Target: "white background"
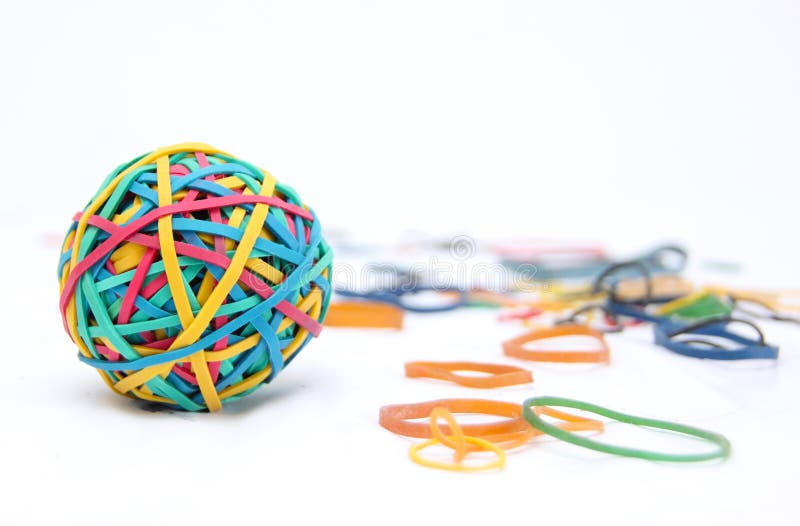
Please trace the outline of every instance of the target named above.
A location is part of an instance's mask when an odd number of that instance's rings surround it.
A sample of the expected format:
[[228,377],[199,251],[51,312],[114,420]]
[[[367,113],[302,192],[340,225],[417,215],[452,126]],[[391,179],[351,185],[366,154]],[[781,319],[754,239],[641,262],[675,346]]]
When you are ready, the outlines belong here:
[[[3,147],[0,222],[4,241],[2,312],[6,371],[0,384],[4,415],[0,437],[0,522],[88,524],[330,522],[587,522],[791,523],[796,491],[800,336],[795,328],[765,325],[769,338],[783,347],[778,367],[709,364],[673,356],[651,346],[647,329],[612,337],[614,362],[609,368],[576,370],[534,365],[535,387],[483,393],[402,379],[402,362],[414,358],[503,360],[498,343],[520,329],[496,324],[492,313],[457,313],[436,318],[411,317],[400,335],[327,330],[272,386],[216,415],[150,414],[108,391],[92,371],[79,364],[57,316],[57,241],[105,175],[118,164],[158,146],[193,140],[208,142],[264,167],[298,189],[326,225],[357,240],[390,241],[412,230],[434,236],[468,234],[484,239],[518,236],[594,239],[626,254],[665,239],[683,241],[702,260],[739,261],[748,285],[799,287],[796,224],[800,130],[800,5],[793,2],[281,2],[0,2],[0,6],[0,137]],[[610,458],[550,442],[513,454],[503,473],[473,476],[436,472],[413,465],[405,458],[408,442],[384,432],[376,423],[380,404],[464,395],[520,401],[531,393],[576,397],[639,413],[702,425],[727,434],[735,454],[725,465],[674,466]],[[626,440],[626,431],[611,426],[607,439]],[[639,433],[630,440],[665,440]]]

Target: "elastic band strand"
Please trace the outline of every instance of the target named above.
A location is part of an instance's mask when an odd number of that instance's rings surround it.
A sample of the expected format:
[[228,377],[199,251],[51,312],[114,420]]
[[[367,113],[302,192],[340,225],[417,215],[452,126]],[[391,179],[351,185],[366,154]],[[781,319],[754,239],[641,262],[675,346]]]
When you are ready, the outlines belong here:
[[[504,354],[515,358],[532,361],[572,363],[586,362],[593,363],[606,363],[610,361],[610,350],[602,332],[584,325],[570,324],[565,324],[534,330],[502,343]],[[534,350],[526,349],[524,345],[534,341],[565,336],[590,336],[599,342],[601,348],[594,350]]]
[[[408,378],[429,378],[449,381],[466,387],[479,388],[494,388],[534,382],[530,371],[519,367],[497,364],[470,362],[430,362],[416,361],[405,363],[405,373]],[[488,373],[490,375],[481,377],[460,375],[456,371],[471,371]]]
[[[615,455],[657,461],[680,462],[695,462],[729,457],[731,449],[730,441],[720,434],[683,424],[629,415],[586,402],[558,397],[543,396],[526,399],[523,403],[523,416],[531,425],[542,432],[564,441],[586,448]],[[624,423],[681,433],[707,441],[716,446],[716,450],[706,453],[680,454],[664,453],[618,446],[599,442],[587,437],[574,434],[542,420],[531,407],[554,406],[568,407],[597,414]]]

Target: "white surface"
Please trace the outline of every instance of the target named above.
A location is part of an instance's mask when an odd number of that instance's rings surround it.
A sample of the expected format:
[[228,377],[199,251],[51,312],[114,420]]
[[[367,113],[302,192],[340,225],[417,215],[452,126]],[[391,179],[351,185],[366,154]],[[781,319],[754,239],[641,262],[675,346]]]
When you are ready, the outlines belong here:
[[[576,397],[635,413],[686,421],[727,434],[735,453],[724,465],[674,466],[611,458],[548,442],[511,456],[505,472],[473,476],[435,472],[407,461],[408,442],[377,427],[377,409],[382,404],[472,394],[464,389],[403,379],[402,362],[419,357],[503,361],[498,342],[519,329],[495,323],[492,314],[476,312],[410,319],[400,334],[326,331],[269,387],[216,415],[147,413],[108,391],[93,371],[78,362],[58,319],[53,238],[60,238],[71,217],[115,165],[156,146],[189,140],[207,141],[263,166],[298,189],[327,225],[347,229],[358,238],[373,239],[411,229],[434,234],[513,235],[594,238],[627,254],[665,238],[683,241],[701,258],[735,258],[746,265],[748,285],[798,287],[795,226],[800,105],[800,10],[795,2],[622,2],[350,3],[136,2],[124,7],[112,3],[3,2],[0,6],[0,139],[4,146],[1,220],[6,247],[2,309],[7,371],[0,386],[5,415],[0,433],[0,522],[97,524],[282,522],[433,523],[435,519],[470,524],[500,518],[533,522],[700,523],[792,523],[796,489],[800,338],[796,328],[765,325],[770,340],[782,345],[778,367],[735,366],[682,359],[650,346],[646,330],[612,337],[613,365],[580,371],[534,365],[535,386],[476,394],[518,401],[533,393]],[[611,426],[607,440],[664,440]]]

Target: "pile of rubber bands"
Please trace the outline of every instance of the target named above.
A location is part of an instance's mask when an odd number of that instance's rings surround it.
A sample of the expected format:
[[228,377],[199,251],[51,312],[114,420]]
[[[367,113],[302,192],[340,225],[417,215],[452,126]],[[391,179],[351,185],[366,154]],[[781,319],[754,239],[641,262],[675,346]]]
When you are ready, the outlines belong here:
[[[584,250],[576,264],[574,256],[569,264],[532,263],[529,255],[517,251],[503,252],[502,265],[525,279],[525,272],[535,265],[537,283],[548,282],[547,291],[531,294],[529,290],[494,290],[427,283],[398,266],[384,265],[383,270],[392,274],[392,285],[367,289],[337,288],[337,297],[326,321],[327,326],[401,329],[405,312],[434,313],[469,307],[500,308],[498,322],[518,322],[527,327],[524,332],[499,344],[506,357],[535,362],[591,363],[609,364],[612,354],[604,334],[647,324],[652,328],[653,342],[662,349],[687,357],[712,360],[778,360],[779,347],[767,342],[758,319],[800,324],[800,305],[791,301],[800,296],[796,291],[748,291],[719,286],[697,287],[682,275],[688,255],[680,246],[666,245],[633,258],[614,262],[594,247]],[[477,399],[444,399],[421,403],[388,405],[380,408],[379,424],[397,435],[426,439],[410,447],[409,456],[415,463],[440,469],[471,471],[503,468],[506,450],[523,447],[545,434],[565,442],[610,454],[658,461],[689,462],[727,458],[732,447],[723,435],[682,424],[630,415],[585,402],[552,396],[539,396],[520,403]],[[404,364],[407,378],[430,378],[472,388],[493,389],[533,382],[532,372],[520,367],[493,363],[419,361]],[[682,434],[709,442],[714,448],[698,453],[668,453],[612,445],[592,438],[605,430],[602,421],[563,411],[559,408],[589,412],[615,421]],[[597,342],[590,349],[530,348],[531,343],[576,336]],[[423,450],[439,445],[453,450],[452,463],[424,458]],[[488,415],[500,419],[485,423],[460,423],[455,415]],[[481,463],[467,462],[468,455],[478,451],[490,451],[494,458]],[[436,303],[414,302],[415,297],[432,294],[438,298]],[[750,331],[745,336],[737,327]]]

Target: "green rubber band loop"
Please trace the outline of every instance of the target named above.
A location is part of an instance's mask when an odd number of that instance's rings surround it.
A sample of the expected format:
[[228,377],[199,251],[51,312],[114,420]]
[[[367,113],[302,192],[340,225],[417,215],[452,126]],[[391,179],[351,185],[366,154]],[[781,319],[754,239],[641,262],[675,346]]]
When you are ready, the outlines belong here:
[[[586,448],[619,456],[639,458],[654,461],[677,462],[693,462],[727,458],[732,450],[728,438],[716,433],[687,425],[625,414],[582,401],[550,396],[528,398],[523,404],[523,417],[535,428],[558,439]],[[596,441],[584,436],[573,434],[545,421],[532,410],[533,406],[555,406],[572,408],[593,413],[624,423],[670,431],[695,437],[709,442],[717,446],[716,450],[706,453],[684,454],[671,454],[617,446]]]

